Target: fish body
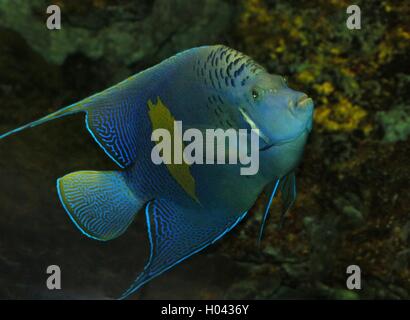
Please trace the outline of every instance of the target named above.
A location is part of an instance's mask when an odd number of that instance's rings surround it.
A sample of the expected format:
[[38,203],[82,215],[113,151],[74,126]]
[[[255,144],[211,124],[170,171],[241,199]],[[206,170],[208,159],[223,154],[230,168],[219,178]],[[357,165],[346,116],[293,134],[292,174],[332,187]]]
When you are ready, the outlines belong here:
[[[34,126],[59,117],[79,112],[85,112],[87,129],[112,160],[120,166],[123,170],[106,172],[88,171],[73,172],[57,180],[57,187],[60,199],[69,216],[78,228],[89,237],[105,241],[116,238],[124,232],[140,209],[145,208],[148,232],[151,248],[150,257],[143,271],[132,285],[121,297],[127,297],[153,278],[190,256],[218,240],[244,218],[246,214],[264,188],[274,181],[275,186],[272,196],[280,189],[286,210],[290,207],[296,196],[294,170],[300,161],[312,121],[313,103],[306,95],[288,88],[282,77],[268,74],[265,69],[244,54],[222,45],[193,48],[178,54],[153,67],[139,73],[104,91],[3,135],[0,139],[26,128]],[[170,128],[173,121],[182,121],[184,131],[191,128],[228,129],[259,129],[259,170],[254,175],[240,175],[241,164],[155,164],[152,159],[152,151],[157,142],[151,140],[155,129]],[[174,142],[178,134],[174,132]]]

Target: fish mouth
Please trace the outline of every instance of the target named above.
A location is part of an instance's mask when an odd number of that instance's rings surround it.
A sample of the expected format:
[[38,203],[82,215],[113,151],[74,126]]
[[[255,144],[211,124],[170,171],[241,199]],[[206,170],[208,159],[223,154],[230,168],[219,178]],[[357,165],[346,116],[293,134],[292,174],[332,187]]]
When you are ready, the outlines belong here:
[[313,105],[313,101],[310,97],[305,94],[299,100],[297,104],[297,107],[303,108],[308,107],[312,105]]

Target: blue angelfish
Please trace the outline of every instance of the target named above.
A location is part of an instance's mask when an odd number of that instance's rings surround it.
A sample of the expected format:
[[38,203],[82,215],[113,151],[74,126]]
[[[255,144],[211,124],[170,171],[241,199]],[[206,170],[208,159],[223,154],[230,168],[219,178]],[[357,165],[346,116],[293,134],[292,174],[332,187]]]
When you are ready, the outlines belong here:
[[[295,175],[294,171],[300,161],[307,138],[312,126],[313,102],[306,94],[290,89],[282,76],[272,75],[246,55],[222,45],[196,47],[182,52],[103,91],[19,128],[2,135],[0,139],[17,132],[63,116],[83,112],[88,130],[97,143],[121,169],[117,171],[80,171],[68,174],[57,180],[57,188],[61,203],[76,226],[87,236],[102,241],[114,239],[124,233],[139,211],[144,208],[150,244],[150,257],[143,270],[122,298],[128,297],[149,281],[190,256],[202,250],[222,237],[241,221],[266,186],[274,185],[260,230],[261,237],[271,201],[280,189],[285,212],[290,208],[296,197]],[[240,165],[224,164],[154,164],[150,155],[156,143],[150,138],[154,129],[170,127],[174,120],[182,121],[184,128],[258,129],[260,133],[259,170],[255,175],[240,175]]]

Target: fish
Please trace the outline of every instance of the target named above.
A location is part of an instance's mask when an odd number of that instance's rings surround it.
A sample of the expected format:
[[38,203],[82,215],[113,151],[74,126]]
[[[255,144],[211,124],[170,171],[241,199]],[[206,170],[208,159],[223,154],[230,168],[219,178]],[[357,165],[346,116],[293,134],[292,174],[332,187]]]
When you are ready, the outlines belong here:
[[[185,50],[98,93],[4,134],[0,136],[0,140],[18,132],[64,116],[80,113],[85,114],[86,128],[97,143],[119,168],[112,171],[79,171],[68,174],[58,179],[56,185],[61,204],[76,227],[87,237],[101,241],[113,240],[123,234],[139,213],[144,211],[150,248],[150,254],[144,267],[130,287],[121,295],[120,299],[128,298],[151,280],[219,240],[242,221],[265,188],[272,187],[259,232],[260,243],[272,200],[280,190],[284,216],[296,199],[296,182],[295,171],[301,160],[308,136],[312,129],[313,100],[304,93],[291,89],[283,76],[272,74],[247,55],[224,45],[208,45]],[[192,128],[253,129],[259,132],[259,170],[254,175],[240,175],[240,164],[159,164],[153,164],[151,153],[157,142],[152,140],[152,133],[159,128],[170,128],[175,121],[182,121],[184,129]]]

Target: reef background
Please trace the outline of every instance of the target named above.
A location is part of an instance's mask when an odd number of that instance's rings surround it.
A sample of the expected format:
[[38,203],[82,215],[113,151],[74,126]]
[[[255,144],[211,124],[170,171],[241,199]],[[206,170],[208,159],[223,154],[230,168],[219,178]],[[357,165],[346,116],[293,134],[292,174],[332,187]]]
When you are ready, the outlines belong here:
[[[0,129],[2,133],[97,92],[182,50],[199,45],[222,43],[244,52],[275,73],[286,75],[290,85],[308,93],[316,103],[314,129],[307,146],[303,162],[297,173],[298,199],[283,228],[278,228],[280,203],[275,201],[260,251],[255,245],[266,195],[262,195],[245,221],[215,245],[188,260],[145,286],[133,298],[260,299],[410,299],[410,161],[410,6],[407,1],[356,1],[362,11],[362,30],[348,30],[345,24],[348,1],[203,0],[199,1],[179,0],[79,0],[0,0]],[[55,188],[55,179],[72,171],[88,169],[97,170],[116,169],[86,131],[82,115],[62,119],[8,138],[0,143],[0,299],[55,299],[116,298],[128,286],[142,268],[148,253],[144,215],[140,214],[127,233],[118,239],[106,244],[85,238],[73,225],[59,203]],[[48,291],[45,285],[47,265],[58,264],[62,270],[62,291]],[[346,289],[346,267],[353,264],[360,265],[362,272],[362,289],[354,292]],[[46,7],[56,3],[62,8],[62,30],[46,30]]]

